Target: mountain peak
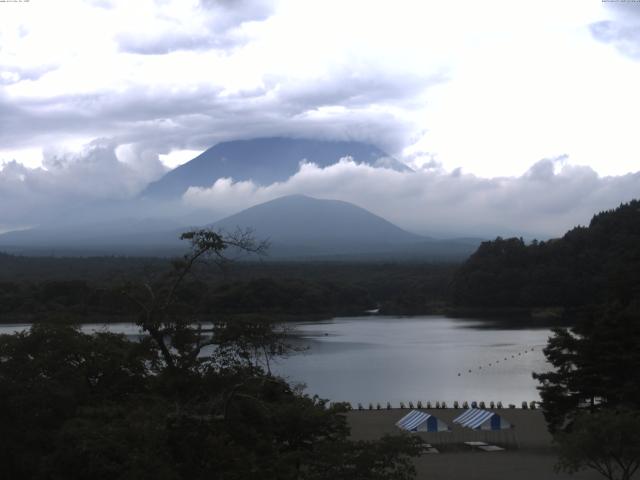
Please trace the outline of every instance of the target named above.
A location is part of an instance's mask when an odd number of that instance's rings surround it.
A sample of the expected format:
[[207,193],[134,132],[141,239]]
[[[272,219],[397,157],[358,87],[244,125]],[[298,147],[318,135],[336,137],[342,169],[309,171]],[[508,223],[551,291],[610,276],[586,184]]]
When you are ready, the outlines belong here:
[[142,193],[142,197],[157,198],[175,198],[181,196],[190,186],[205,187],[211,186],[219,178],[229,177],[237,181],[252,181],[261,185],[267,185],[280,181],[284,181],[297,172],[301,161],[308,161],[324,167],[337,163],[340,159],[348,156],[361,163],[404,171],[411,171],[408,167],[373,145],[354,141],[334,141],[277,137],[246,139],[218,143],[190,161],[165,174],[161,179],[150,184]]
[[288,195],[246,209],[213,224],[213,228],[231,231],[240,228],[253,228],[256,237],[270,239],[275,245],[301,246],[312,247],[316,250],[333,251],[340,248],[371,250],[377,248],[410,244],[424,240],[424,238],[401,229],[387,220],[351,203],[338,200],[320,199],[302,195]]

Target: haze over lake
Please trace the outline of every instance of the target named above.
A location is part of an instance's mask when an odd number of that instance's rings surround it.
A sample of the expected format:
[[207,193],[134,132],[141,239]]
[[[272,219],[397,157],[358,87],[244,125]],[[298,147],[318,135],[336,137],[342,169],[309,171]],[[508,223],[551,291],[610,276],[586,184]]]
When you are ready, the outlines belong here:
[[[305,351],[277,361],[272,367],[274,371],[294,383],[306,383],[307,393],[337,401],[349,401],[355,406],[361,402],[366,408],[369,403],[385,405],[388,401],[396,406],[401,402],[445,401],[450,405],[455,401],[500,401],[520,405],[523,401],[540,400],[531,372],[547,370],[547,366],[542,351],[550,334],[547,328],[529,328],[517,329],[491,326],[479,320],[455,319],[439,316],[399,317],[383,316],[333,318],[327,321],[294,323],[295,329],[300,335],[299,345],[308,347]],[[139,331],[138,326],[128,323],[110,325],[86,324],[81,328],[87,333],[105,329],[135,337]],[[0,333],[11,333],[28,327],[24,325],[5,325],[0,328]]]

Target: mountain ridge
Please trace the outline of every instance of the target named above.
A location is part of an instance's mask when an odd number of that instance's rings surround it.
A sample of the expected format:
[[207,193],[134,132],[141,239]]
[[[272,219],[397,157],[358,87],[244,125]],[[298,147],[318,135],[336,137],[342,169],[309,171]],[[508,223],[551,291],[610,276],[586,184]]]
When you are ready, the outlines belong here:
[[[250,207],[211,224],[212,228],[229,230],[235,227],[245,228],[251,227],[259,237],[262,232],[273,240],[285,237],[290,240],[311,241],[315,244],[328,238],[341,238],[345,240],[356,238],[361,241],[371,239],[373,243],[379,242],[404,243],[423,240],[427,238],[405,231],[391,222],[368,211],[352,203],[333,199],[321,199],[299,194],[284,196]],[[367,228],[366,232],[363,236],[362,228]]]
[[357,162],[404,171],[411,171],[410,168],[373,145],[354,141],[332,141],[297,138],[273,137],[259,138],[221,142],[213,146],[191,160],[170,171],[158,180],[149,184],[141,193],[139,197],[164,199],[180,197],[189,187],[210,187],[218,178],[232,178],[236,181],[252,181],[261,185],[267,185],[280,181],[284,181],[297,172],[301,161],[309,161],[323,168],[336,163],[342,158],[350,156]]
[[[355,257],[366,259],[384,258],[389,259],[425,258],[436,259],[462,259],[471,253],[479,242],[448,240],[440,241],[405,231],[387,220],[351,203],[338,200],[318,199],[302,195],[292,195],[274,199],[248,208],[205,226],[233,233],[238,228],[251,228],[257,240],[268,239],[272,245],[268,255],[274,259],[347,259]],[[121,231],[110,231],[104,227],[97,236],[81,226],[71,229],[23,231],[0,235],[0,249],[12,253],[22,253],[37,252],[41,255],[53,251],[63,255],[132,255],[155,256],[177,255],[184,251],[186,244],[178,239],[181,233],[194,227],[176,228],[162,231],[154,224],[156,228],[152,231],[146,230],[143,223],[138,230],[127,224],[128,229]]]

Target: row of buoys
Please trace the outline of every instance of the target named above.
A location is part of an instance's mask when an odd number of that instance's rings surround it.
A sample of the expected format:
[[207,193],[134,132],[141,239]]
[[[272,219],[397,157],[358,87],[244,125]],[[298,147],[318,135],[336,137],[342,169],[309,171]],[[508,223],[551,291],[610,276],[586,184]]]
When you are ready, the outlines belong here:
[[[532,352],[536,349],[533,347],[529,348],[528,348],[521,352],[517,352],[517,354],[512,354],[511,357],[513,359],[524,354],[531,352]],[[499,364],[501,360],[497,360],[494,362],[488,363],[487,367],[491,367],[495,364]],[[468,373],[472,373],[474,369],[468,369]],[[482,370],[482,365],[481,365],[477,367],[478,370]],[[460,372],[458,372],[457,376],[461,376],[463,374]],[[504,361],[508,361],[508,357],[504,357]]]
[[[445,401],[433,403],[429,401],[425,402],[419,401],[415,404],[409,400],[408,405],[404,402],[400,402],[398,407],[392,406],[391,402],[386,402],[386,406],[381,405],[381,403],[370,403],[365,407],[362,403],[358,403],[356,408],[349,402],[337,402],[345,406],[350,410],[356,409],[361,411],[364,410],[389,410],[398,408],[401,409],[445,409],[449,408]],[[513,409],[517,408],[515,404],[509,404],[505,407],[500,401],[496,402],[492,401],[487,403],[483,401],[479,402],[475,401],[469,402],[465,401],[463,402],[454,401],[452,405],[452,409],[467,409],[471,408],[490,409],[501,409],[506,408]],[[523,401],[520,408],[523,409],[534,409],[538,408],[540,402],[536,401]]]

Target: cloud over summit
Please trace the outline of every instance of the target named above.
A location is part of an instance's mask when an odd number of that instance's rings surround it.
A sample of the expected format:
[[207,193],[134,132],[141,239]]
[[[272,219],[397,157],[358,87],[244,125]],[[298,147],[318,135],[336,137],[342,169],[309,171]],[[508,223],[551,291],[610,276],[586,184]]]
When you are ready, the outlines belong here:
[[208,209],[215,215],[223,215],[285,195],[302,194],[323,198],[344,200],[366,208],[406,229],[423,234],[456,236],[475,235],[490,237],[498,235],[532,235],[544,237],[559,236],[574,225],[587,223],[593,214],[634,198],[640,190],[640,173],[616,177],[601,177],[589,167],[561,166],[563,159],[545,159],[538,162],[520,177],[482,178],[456,170],[449,173],[441,168],[431,168],[413,172],[401,172],[355,163],[347,157],[334,165],[324,168],[304,162],[299,171],[287,181],[261,187],[251,182],[235,182],[231,179],[221,179],[209,188],[191,188],[184,194],[184,202],[188,205]]
[[[567,152],[576,164],[584,164],[605,175],[631,172],[640,152],[637,142],[630,141],[629,113],[640,109],[635,99],[640,76],[634,61],[636,25],[598,3],[570,0],[561,3],[544,0],[523,6],[500,0],[486,4],[471,2],[360,1],[252,0],[68,0],[67,10],[74,15],[63,15],[56,2],[31,2],[27,5],[4,5],[0,25],[0,108],[3,112],[0,133],[0,163],[13,160],[36,167],[43,160],[32,155],[33,150],[83,145],[99,138],[110,138],[119,144],[135,144],[158,155],[205,149],[220,141],[265,136],[298,136],[368,141],[396,156],[418,150],[430,152],[450,171],[458,167],[481,176],[518,175],[537,159]],[[623,62],[615,49],[602,46],[611,42],[629,53]]]
[[[0,24],[0,225],[35,224],[57,216],[78,203],[126,201],[166,170],[160,158],[172,166],[221,141],[272,136],[365,141],[421,169],[414,177],[345,163],[324,170],[308,165],[285,183],[263,187],[223,181],[208,190],[190,192],[181,208],[208,207],[207,197],[230,209],[291,192],[351,200],[416,231],[489,232],[510,231],[555,235],[599,210],[636,196],[639,152],[635,119],[640,108],[639,4],[541,0],[521,5],[510,0],[453,2],[294,0],[67,0],[65,10],[53,1],[2,4]],[[570,160],[536,161],[566,154]]]
[[31,169],[16,162],[6,163],[0,173],[0,230],[11,228],[93,218],[97,221],[122,218],[162,217],[173,220],[196,219],[186,223],[209,223],[248,207],[286,195],[301,194],[319,198],[344,200],[365,208],[412,232],[437,236],[478,236],[487,237],[518,235],[546,238],[560,235],[573,226],[587,223],[593,214],[637,197],[640,190],[640,172],[621,176],[602,177],[589,167],[572,165],[566,156],[540,160],[520,176],[483,178],[460,169],[448,170],[432,159],[415,172],[400,172],[384,167],[384,161],[376,166],[356,163],[347,157],[326,168],[302,161],[298,171],[285,181],[262,186],[249,181],[236,182],[231,178],[221,178],[208,188],[191,187],[180,200],[158,203],[138,200],[137,195],[146,185],[167,172],[152,149],[146,150],[138,144],[118,145],[107,138],[87,144],[80,153],[74,154],[46,151],[43,167]]

